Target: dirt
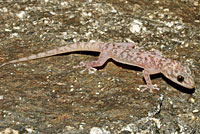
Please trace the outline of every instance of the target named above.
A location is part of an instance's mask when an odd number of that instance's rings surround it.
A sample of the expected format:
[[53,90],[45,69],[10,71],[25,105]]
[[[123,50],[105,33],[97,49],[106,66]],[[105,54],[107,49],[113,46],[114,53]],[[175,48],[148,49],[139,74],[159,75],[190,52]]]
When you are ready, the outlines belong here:
[[149,133],[158,134],[179,133],[196,134],[200,133],[200,89],[200,21],[200,2],[197,0],[185,1],[187,0],[170,1],[154,0],[149,1],[145,0],[138,1],[134,0],[73,0],[69,1],[65,0],[54,0],[32,1],[24,0],[20,2],[11,0],[7,0],[0,3],[0,63],[56,48],[74,42],[87,42],[91,41],[104,42],[133,42],[138,46],[150,51],[159,50],[164,57],[180,61],[188,65],[193,72],[196,85],[194,90],[187,89],[177,86],[161,75],[152,76],[152,80],[153,84],[157,84],[160,90],[153,93],[146,91],[142,93],[138,89],[139,85],[145,84],[142,74],[141,69],[110,61],[93,74],[88,74],[88,72],[80,73],[83,68],[74,69],[73,67],[77,65],[82,61],[88,61],[97,59],[98,53],[73,53],[60,55],[1,67],[0,74],[0,133],[23,133],[32,134],[36,133],[95,134],[114,134]]

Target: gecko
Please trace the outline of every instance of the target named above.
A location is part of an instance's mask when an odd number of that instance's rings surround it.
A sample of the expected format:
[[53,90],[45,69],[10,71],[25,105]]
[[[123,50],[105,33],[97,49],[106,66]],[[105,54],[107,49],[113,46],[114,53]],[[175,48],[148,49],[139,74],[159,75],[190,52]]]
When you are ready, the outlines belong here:
[[81,62],[81,66],[85,66],[85,69],[91,70],[95,68],[95,67],[99,67],[103,66],[108,59],[112,59],[117,62],[125,64],[139,67],[143,69],[142,71],[144,79],[146,83],[146,85],[141,85],[138,87],[142,88],[142,92],[146,90],[146,89],[150,89],[150,92],[153,92],[154,89],[158,90],[160,89],[156,86],[158,85],[153,85],[151,79],[150,80],[150,75],[160,73],[162,73],[165,77],[179,85],[186,88],[191,89],[195,88],[195,83],[190,70],[188,66],[181,63],[181,62],[167,58],[163,57],[159,52],[144,51],[141,47],[137,47],[132,43],[110,43],[86,42],[83,42],[79,43],[74,43],[65,46],[59,47],[55,49],[40,53],[31,55],[27,57],[21,58],[3,63],[0,67],[10,64],[26,61],[42,58],[60,54],[65,53],[79,51],[89,51],[98,52],[100,53],[98,59],[99,60],[94,61],[86,62],[88,63]]

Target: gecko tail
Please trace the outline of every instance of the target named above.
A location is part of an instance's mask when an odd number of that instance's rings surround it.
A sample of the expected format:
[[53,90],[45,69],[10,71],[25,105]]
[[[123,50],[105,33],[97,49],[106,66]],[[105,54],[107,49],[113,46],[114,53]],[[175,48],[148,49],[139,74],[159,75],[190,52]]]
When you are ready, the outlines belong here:
[[6,63],[4,63],[0,65],[0,68],[8,64]]
[[0,65],[0,68],[6,65],[19,62],[18,60],[14,60],[12,61],[6,62]]
[[41,58],[43,57],[37,57],[37,55],[30,55],[32,56],[21,58],[19,59],[6,62],[0,65],[0,67],[2,67],[9,64],[14,64],[15,63],[27,61],[35,59]]
[[101,48],[99,47],[103,44],[101,43],[88,43],[82,42],[84,43],[77,43],[66,46],[61,47],[54,49],[44,52],[43,52],[36,54],[31,55],[27,57],[22,58],[15,60],[11,60],[13,61],[6,62],[1,65],[0,66],[1,67],[5,66],[5,65],[21,62],[33,60],[46,57],[50,57],[51,56],[60,54],[69,52],[80,51],[95,51],[100,52]]

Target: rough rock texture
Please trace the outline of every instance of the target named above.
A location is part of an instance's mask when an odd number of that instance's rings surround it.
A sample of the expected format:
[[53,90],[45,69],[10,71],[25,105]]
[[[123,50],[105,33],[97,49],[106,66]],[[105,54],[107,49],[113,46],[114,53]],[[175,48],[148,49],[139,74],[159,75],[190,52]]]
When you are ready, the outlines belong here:
[[179,0],[175,1],[169,0],[90,0],[23,0],[19,1],[11,0],[0,1],[0,63],[59,47],[65,45],[69,42],[85,42],[89,41],[114,42],[133,42],[144,49],[153,51],[156,49],[160,50],[166,57],[181,61],[189,65],[194,74],[196,85],[196,90],[189,90],[178,87],[168,80],[159,75],[154,77],[153,82],[159,86],[162,90],[156,91],[152,94],[147,91],[142,93],[137,90],[138,86],[144,83],[140,69],[113,62],[111,61],[94,74],[80,73],[81,69],[74,69],[73,67],[84,61],[95,59],[96,53],[77,53],[65,54],[47,58],[2,67],[0,71],[0,133],[8,133],[12,131],[14,133],[40,133],[91,134],[122,134],[145,133],[160,134],[179,133],[196,134],[200,133],[200,61],[200,4],[198,0]]

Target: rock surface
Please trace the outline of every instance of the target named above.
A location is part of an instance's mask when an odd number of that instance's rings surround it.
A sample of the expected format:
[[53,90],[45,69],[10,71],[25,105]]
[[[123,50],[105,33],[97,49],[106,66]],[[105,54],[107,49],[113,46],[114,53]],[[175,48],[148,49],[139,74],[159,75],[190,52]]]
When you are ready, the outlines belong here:
[[65,45],[70,42],[87,42],[91,41],[110,42],[133,42],[138,46],[150,51],[159,50],[168,58],[175,59],[189,65],[194,74],[196,85],[195,91],[189,91],[175,86],[169,81],[161,76],[154,76],[153,83],[158,85],[162,89],[153,93],[146,92],[142,93],[137,90],[138,86],[144,83],[140,69],[116,63],[111,61],[94,74],[80,73],[81,69],[75,69],[72,67],[77,65],[82,61],[88,61],[96,58],[97,54],[93,53],[77,53],[65,54],[56,56],[2,67],[0,71],[0,133],[25,133],[29,134],[40,133],[91,134],[95,133],[100,134],[121,134],[146,133],[156,134],[185,133],[189,134],[200,133],[200,66],[200,4],[198,0],[182,0],[178,2],[169,0],[139,0],[58,0],[22,0],[19,2],[11,0],[6,0],[6,2],[1,2],[0,9],[0,63],[52,49]]

